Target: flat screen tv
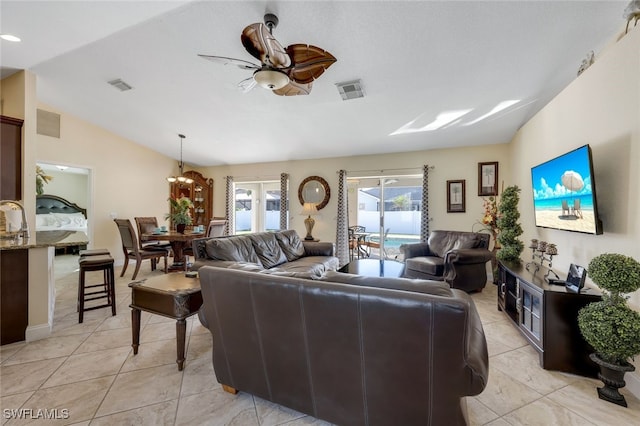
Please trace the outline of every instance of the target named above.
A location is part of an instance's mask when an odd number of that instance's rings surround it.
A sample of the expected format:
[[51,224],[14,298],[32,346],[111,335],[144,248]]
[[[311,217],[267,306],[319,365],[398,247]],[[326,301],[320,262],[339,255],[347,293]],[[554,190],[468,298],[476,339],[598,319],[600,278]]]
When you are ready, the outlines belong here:
[[537,166],[531,168],[536,227],[540,227],[594,234],[602,234],[602,224],[598,216],[592,157],[589,145],[585,145]]

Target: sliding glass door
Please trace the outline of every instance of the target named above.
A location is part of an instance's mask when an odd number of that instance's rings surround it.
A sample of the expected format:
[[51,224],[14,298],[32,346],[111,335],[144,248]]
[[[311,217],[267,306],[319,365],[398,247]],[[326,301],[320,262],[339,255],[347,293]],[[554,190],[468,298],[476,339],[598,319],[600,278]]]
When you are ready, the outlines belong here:
[[422,193],[422,177],[418,175],[389,175],[370,177],[353,177],[348,179],[349,193],[349,226],[357,225],[363,226],[367,234],[366,243],[366,251],[370,257],[402,260],[399,246],[404,243],[415,242],[419,241],[420,233]]

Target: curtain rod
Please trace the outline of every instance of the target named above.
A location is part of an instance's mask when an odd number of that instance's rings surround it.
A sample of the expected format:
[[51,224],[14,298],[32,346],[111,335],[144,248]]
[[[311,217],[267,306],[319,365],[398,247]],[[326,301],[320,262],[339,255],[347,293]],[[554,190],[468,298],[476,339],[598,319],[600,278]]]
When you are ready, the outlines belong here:
[[[354,171],[346,170],[347,175],[357,173],[381,173],[379,174],[389,173],[397,171],[412,171],[418,174],[422,172],[422,166],[418,166],[420,167],[402,168],[386,169],[358,170]],[[426,166],[431,170],[435,168],[435,166]],[[339,174],[339,171],[335,172]]]
[[[275,175],[273,176],[229,176],[232,177],[234,181],[235,182],[247,182],[270,181],[280,181],[280,175]],[[225,176],[225,178],[228,177],[228,176]]]

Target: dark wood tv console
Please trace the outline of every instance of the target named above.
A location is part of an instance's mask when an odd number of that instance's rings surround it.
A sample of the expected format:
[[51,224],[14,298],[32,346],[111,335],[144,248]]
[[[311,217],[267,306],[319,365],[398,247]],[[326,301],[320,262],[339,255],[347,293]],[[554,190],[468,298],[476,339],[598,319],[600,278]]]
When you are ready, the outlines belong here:
[[543,279],[544,269],[533,273],[527,271],[523,263],[504,262],[500,261],[498,267],[498,309],[508,316],[531,345],[539,353],[540,365],[544,369],[561,371],[589,377],[597,377],[598,366],[589,359],[589,354],[594,351],[584,340],[579,331],[577,323],[577,312],[587,304],[601,300],[601,293],[596,289],[590,288],[580,293],[573,293],[566,290],[564,286],[550,285]]

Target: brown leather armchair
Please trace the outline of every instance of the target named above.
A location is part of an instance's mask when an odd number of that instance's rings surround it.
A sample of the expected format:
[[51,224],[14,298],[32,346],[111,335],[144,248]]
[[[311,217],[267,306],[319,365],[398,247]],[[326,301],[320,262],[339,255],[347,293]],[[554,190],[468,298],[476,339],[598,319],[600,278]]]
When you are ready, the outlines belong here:
[[405,268],[404,277],[444,281],[452,287],[469,292],[474,291],[481,291],[487,283],[486,264],[492,257],[492,253],[488,250],[490,235],[485,233],[435,230],[431,233],[427,242],[401,245],[400,250],[404,254]]

